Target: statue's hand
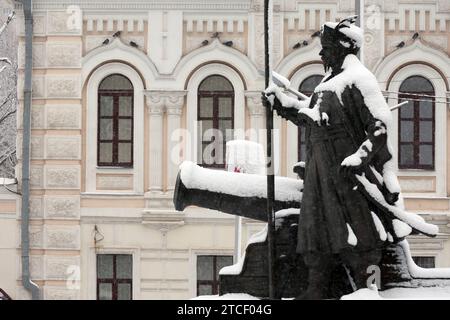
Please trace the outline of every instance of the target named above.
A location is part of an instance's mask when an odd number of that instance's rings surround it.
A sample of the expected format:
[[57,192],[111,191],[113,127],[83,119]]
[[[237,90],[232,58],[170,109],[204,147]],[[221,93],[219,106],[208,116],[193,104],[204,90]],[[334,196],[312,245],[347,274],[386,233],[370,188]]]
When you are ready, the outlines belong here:
[[341,175],[345,176],[346,177],[350,177],[354,174],[359,174],[359,175],[363,173],[366,167],[366,165],[363,160],[362,158],[355,154],[352,154],[344,159],[341,164],[339,170]]
[[267,108],[273,108],[276,110],[282,107],[281,103],[277,97],[276,97],[275,93],[271,92],[267,93],[268,92],[261,92],[261,98],[263,106]]

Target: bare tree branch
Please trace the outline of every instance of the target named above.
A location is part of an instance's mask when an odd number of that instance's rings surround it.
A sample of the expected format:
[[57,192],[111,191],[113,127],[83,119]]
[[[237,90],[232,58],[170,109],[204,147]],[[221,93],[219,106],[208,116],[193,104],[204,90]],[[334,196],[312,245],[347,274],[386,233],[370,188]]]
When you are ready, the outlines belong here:
[[13,10],[10,15],[8,17],[6,21],[2,26],[0,29],[0,35],[1,35],[8,25],[12,20],[15,15],[15,13]]

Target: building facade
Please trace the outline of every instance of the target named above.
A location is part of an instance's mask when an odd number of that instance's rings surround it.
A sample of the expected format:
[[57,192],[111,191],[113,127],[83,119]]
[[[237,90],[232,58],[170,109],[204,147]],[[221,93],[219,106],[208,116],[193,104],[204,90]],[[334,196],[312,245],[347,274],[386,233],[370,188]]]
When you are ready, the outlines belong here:
[[[217,292],[217,274],[221,266],[232,264],[235,222],[234,216],[193,207],[179,213],[174,210],[172,199],[179,164],[185,159],[210,166],[206,142],[245,138],[265,144],[265,111],[261,105],[260,94],[264,87],[263,0],[162,1],[154,0],[117,1],[34,0],[32,133],[31,144],[31,220],[30,227],[32,280],[40,286],[43,299],[184,299]],[[446,0],[390,0],[366,0],[364,13],[365,41],[361,59],[376,76],[390,106],[406,99],[409,105],[393,112],[393,129],[390,136],[406,207],[439,226],[441,233],[435,238],[415,236],[409,238],[413,255],[422,266],[450,267],[450,174],[450,117],[448,99],[450,95],[450,3]],[[324,73],[319,54],[321,40],[313,35],[325,21],[340,19],[355,13],[354,0],[274,0],[272,68],[290,80],[293,87],[308,94]],[[20,197],[1,188],[0,199],[0,287],[15,299],[28,299],[31,295],[21,287],[20,243]],[[302,157],[302,131],[279,117],[275,117],[276,174],[295,178],[292,168]],[[17,143],[19,163],[16,169],[19,182],[20,174],[24,61],[24,29],[18,31],[19,97]],[[241,248],[250,236],[263,228],[264,224],[243,219]],[[225,134],[214,139],[206,133],[209,127]],[[224,152],[216,148],[214,157],[222,160]],[[16,2],[16,10],[22,26],[21,6]]]

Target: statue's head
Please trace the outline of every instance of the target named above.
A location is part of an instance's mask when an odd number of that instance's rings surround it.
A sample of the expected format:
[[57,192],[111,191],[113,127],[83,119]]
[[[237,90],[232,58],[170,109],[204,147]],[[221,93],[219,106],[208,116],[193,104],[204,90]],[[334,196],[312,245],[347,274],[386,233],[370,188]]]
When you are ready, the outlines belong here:
[[354,25],[357,16],[351,16],[339,22],[328,22],[321,26],[321,41],[322,49],[319,54],[321,55],[326,72],[329,68],[336,72],[340,69],[345,58],[348,54],[357,54],[362,44],[364,36],[362,29]]

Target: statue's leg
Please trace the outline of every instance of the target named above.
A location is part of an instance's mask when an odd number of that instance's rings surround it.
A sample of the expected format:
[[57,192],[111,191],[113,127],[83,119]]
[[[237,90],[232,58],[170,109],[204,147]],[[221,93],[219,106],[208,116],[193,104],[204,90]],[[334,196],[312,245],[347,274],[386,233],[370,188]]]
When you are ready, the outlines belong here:
[[381,260],[382,254],[381,249],[375,249],[371,250],[362,252],[346,251],[340,254],[341,259],[344,264],[350,269],[354,283],[358,289],[367,288],[367,281],[372,273],[368,273],[368,268],[373,265],[379,266]]
[[304,253],[303,257],[305,264],[308,268],[308,285],[306,291],[295,298],[301,300],[315,300],[322,299],[326,298],[326,296],[330,282],[330,276],[334,266],[334,261],[332,255],[314,252],[315,253]]

